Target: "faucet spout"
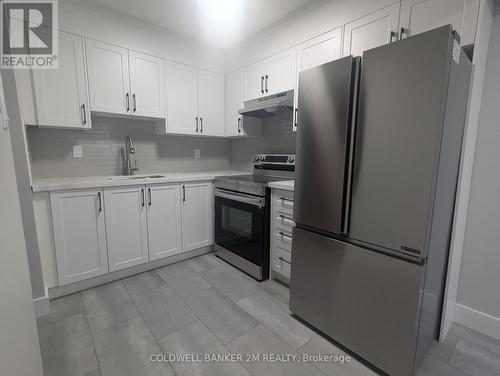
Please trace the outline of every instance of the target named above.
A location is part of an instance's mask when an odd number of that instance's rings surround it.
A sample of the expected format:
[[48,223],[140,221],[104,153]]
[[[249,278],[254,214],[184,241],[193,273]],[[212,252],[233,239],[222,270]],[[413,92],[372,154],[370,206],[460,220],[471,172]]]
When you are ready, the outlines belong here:
[[135,149],[133,141],[131,137],[127,135],[125,142],[125,156],[126,174],[128,175],[132,175],[137,174],[138,170],[139,170],[137,166],[137,160],[133,161],[135,162],[134,167],[132,167],[132,162],[130,156],[134,154],[135,154]]

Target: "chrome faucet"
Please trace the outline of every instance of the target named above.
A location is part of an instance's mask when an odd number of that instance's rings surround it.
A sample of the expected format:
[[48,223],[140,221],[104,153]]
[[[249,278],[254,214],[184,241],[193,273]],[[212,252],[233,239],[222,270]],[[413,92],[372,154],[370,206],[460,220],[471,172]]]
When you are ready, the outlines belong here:
[[129,175],[134,175],[138,173],[137,160],[134,160],[134,167],[132,167],[131,155],[135,154],[134,144],[132,138],[129,136],[127,136],[125,142],[125,149],[126,157],[125,155],[126,161],[125,159],[126,165],[126,174]]

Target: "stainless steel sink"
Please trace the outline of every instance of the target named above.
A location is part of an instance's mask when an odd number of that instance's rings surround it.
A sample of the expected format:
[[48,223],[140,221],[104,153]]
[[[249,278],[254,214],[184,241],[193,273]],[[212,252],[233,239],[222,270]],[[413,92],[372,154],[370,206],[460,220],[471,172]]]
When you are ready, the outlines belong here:
[[135,175],[133,176],[125,176],[111,177],[108,179],[113,180],[130,180],[149,179],[157,179],[166,177],[163,175]]

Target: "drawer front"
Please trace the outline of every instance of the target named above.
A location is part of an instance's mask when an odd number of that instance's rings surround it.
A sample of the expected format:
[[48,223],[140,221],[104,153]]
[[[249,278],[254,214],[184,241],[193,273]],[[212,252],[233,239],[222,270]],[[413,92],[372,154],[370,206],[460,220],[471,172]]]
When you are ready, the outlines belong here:
[[284,215],[288,216],[289,218],[293,218],[294,197],[294,193],[290,191],[278,190],[273,190],[272,195],[272,214],[274,219],[278,215],[278,210]]
[[275,244],[279,244],[282,248],[288,249],[291,253],[292,241],[292,236],[293,228],[291,227],[273,223],[272,226],[272,236]]
[[284,248],[277,244],[275,247],[274,251],[273,270],[278,272],[287,277],[290,278],[291,262],[291,252],[287,249]]
[[281,209],[283,208],[276,208],[274,211],[274,216],[271,220],[276,223],[290,228],[291,229],[294,225],[295,227],[295,222],[293,220],[293,216],[286,210]]

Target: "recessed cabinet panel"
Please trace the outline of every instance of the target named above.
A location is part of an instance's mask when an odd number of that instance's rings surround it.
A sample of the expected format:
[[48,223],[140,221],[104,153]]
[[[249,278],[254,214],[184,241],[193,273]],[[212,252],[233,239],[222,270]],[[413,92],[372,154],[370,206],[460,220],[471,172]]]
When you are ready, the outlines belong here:
[[295,68],[295,58],[294,49],[290,49],[272,56],[266,60],[264,80],[264,87],[265,95],[270,95],[289,90],[292,90],[294,86]]
[[398,38],[398,31],[400,4],[396,3],[345,25],[344,48],[344,56],[352,55],[355,56],[361,56],[365,50],[371,49],[390,42]]
[[51,192],[50,197],[58,278],[60,286],[90,278],[106,273],[108,269],[105,222],[103,207],[103,199],[101,190],[74,190],[65,192]]
[[41,126],[86,129],[90,128],[90,110],[87,98],[87,82],[85,68],[83,37],[59,31],[59,42],[58,69],[33,69],[33,78],[38,120],[37,124]]
[[254,99],[264,95],[265,94],[264,87],[264,75],[265,77],[264,68],[264,62],[259,62],[244,68],[244,97],[244,101]]
[[106,229],[108,248],[109,267],[110,271],[114,271],[143,263],[148,261],[148,245],[147,234],[146,203],[146,196],[145,187],[139,187],[106,188],[104,191],[104,201],[105,205]]
[[197,105],[197,72],[196,68],[189,66],[175,63],[167,62],[166,67],[166,84],[167,106],[166,117],[167,115],[167,133],[194,135],[199,132],[199,121],[197,125],[196,119],[198,110]]
[[203,135],[218,136],[224,136],[224,75],[202,70],[198,70],[198,106],[199,128],[199,134]]
[[87,62],[91,102],[91,107],[92,111],[121,114],[130,114],[131,104],[130,91],[128,51],[127,49],[98,41],[87,39],[86,42]]
[[180,212],[180,191],[178,185],[154,185],[147,187],[148,217],[148,228],[149,250],[150,260],[153,260],[173,255],[182,252]]
[[163,59],[153,56],[140,53],[130,50],[129,53],[130,78],[131,84],[131,100],[132,114],[136,115],[152,117],[163,117],[165,104],[164,73],[164,66]]

